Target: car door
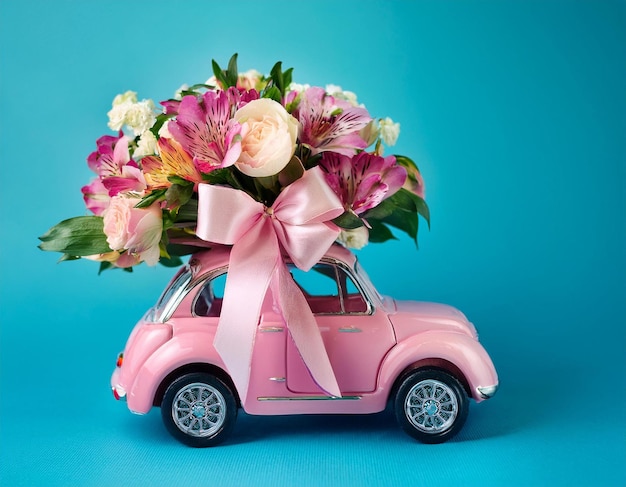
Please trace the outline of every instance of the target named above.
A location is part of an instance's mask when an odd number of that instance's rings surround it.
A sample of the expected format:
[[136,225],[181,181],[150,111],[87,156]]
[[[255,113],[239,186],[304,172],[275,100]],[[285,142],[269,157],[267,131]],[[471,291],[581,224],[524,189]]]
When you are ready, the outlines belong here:
[[[343,267],[334,263],[320,263],[308,272],[304,272],[294,267],[290,268],[292,275],[304,294],[314,314],[341,391],[343,395],[358,393],[375,391],[379,367],[384,356],[395,343],[395,335],[386,314],[374,308],[357,284]],[[290,336],[287,345],[287,385],[289,390],[296,393],[323,394],[323,392],[313,380],[306,366],[302,360]]]

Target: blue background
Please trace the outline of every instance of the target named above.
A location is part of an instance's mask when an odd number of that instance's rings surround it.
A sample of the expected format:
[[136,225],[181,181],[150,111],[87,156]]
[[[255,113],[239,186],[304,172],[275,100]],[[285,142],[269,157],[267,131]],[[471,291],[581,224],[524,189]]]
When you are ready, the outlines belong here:
[[[109,1],[105,2],[1,0],[0,7],[0,153],[1,174],[0,251],[0,485],[64,485],[626,485],[626,353],[626,4],[622,1],[321,1],[223,2]],[[37,237],[60,220],[85,213],[79,188],[92,177],[84,161],[100,135],[108,133],[106,113],[115,94],[131,89],[156,101],[170,97],[182,83],[202,82],[211,75],[211,58],[225,65],[233,52],[239,52],[239,68],[268,72],[276,60],[295,68],[294,80],[315,85],[337,84],[356,93],[373,116],[390,116],[403,127],[395,152],[415,158],[425,176],[433,229],[421,228],[419,251],[407,238],[359,251],[361,261],[381,291],[397,297],[439,301],[458,306],[475,322],[500,374],[502,388],[493,400],[472,407],[466,427],[454,441],[436,447],[416,443],[398,429],[390,412],[360,417],[239,417],[231,442],[216,449],[195,451],[173,441],[162,427],[158,410],[138,418],[111,397],[108,382],[116,357],[136,319],[155,301],[173,271],[143,266],[131,275],[116,271],[97,276],[97,264],[85,261],[54,264],[59,256],[37,250]]]

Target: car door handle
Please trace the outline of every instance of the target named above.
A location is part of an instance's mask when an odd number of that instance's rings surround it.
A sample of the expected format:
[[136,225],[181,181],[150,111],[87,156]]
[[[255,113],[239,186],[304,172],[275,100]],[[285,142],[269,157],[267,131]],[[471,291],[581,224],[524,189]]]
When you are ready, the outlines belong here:
[[353,327],[342,327],[337,331],[344,333],[359,333],[363,331],[359,328]]

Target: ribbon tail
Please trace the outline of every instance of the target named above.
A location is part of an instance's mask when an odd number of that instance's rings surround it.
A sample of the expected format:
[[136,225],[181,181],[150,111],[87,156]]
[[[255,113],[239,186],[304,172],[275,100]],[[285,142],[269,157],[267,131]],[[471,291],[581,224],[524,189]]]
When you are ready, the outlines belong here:
[[341,397],[341,392],[335,376],[316,321],[312,312],[305,298],[293,279],[285,264],[281,261],[278,265],[279,288],[278,299],[280,307],[294,342],[304,362],[316,383],[328,394],[335,397]]
[[[245,402],[248,390],[254,343],[262,305],[271,279],[275,271],[280,254],[277,238],[268,220],[263,218],[262,223],[253,227],[234,245],[231,251],[229,269],[226,282],[222,309],[217,331],[214,340],[214,345],[225,365],[238,391],[241,401]],[[245,296],[245,303],[241,298]]]

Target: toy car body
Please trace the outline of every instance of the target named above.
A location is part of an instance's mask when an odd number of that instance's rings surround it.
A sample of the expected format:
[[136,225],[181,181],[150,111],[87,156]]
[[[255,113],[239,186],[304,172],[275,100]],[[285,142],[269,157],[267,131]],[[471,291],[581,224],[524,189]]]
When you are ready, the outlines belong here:
[[[362,414],[384,411],[389,400],[393,400],[397,419],[406,432],[423,442],[436,443],[447,440],[459,431],[467,417],[469,397],[479,402],[493,396],[498,386],[498,378],[491,360],[479,342],[475,328],[460,311],[443,304],[400,301],[379,295],[351,252],[335,244],[313,269],[305,273],[291,265],[292,275],[302,290],[314,314],[341,391],[342,397],[329,396],[313,381],[292,340],[282,317],[276,310],[269,289],[264,302],[255,340],[247,399],[241,403],[228,371],[212,344],[221,309],[223,282],[228,269],[229,248],[219,247],[199,252],[177,273],[158,301],[134,327],[111,378],[111,385],[116,399],[124,398],[131,412],[143,414],[160,405],[165,426],[177,439],[191,446],[212,446],[222,441],[233,428],[239,406],[252,415],[319,414]],[[240,301],[245,307],[245,295]]]

